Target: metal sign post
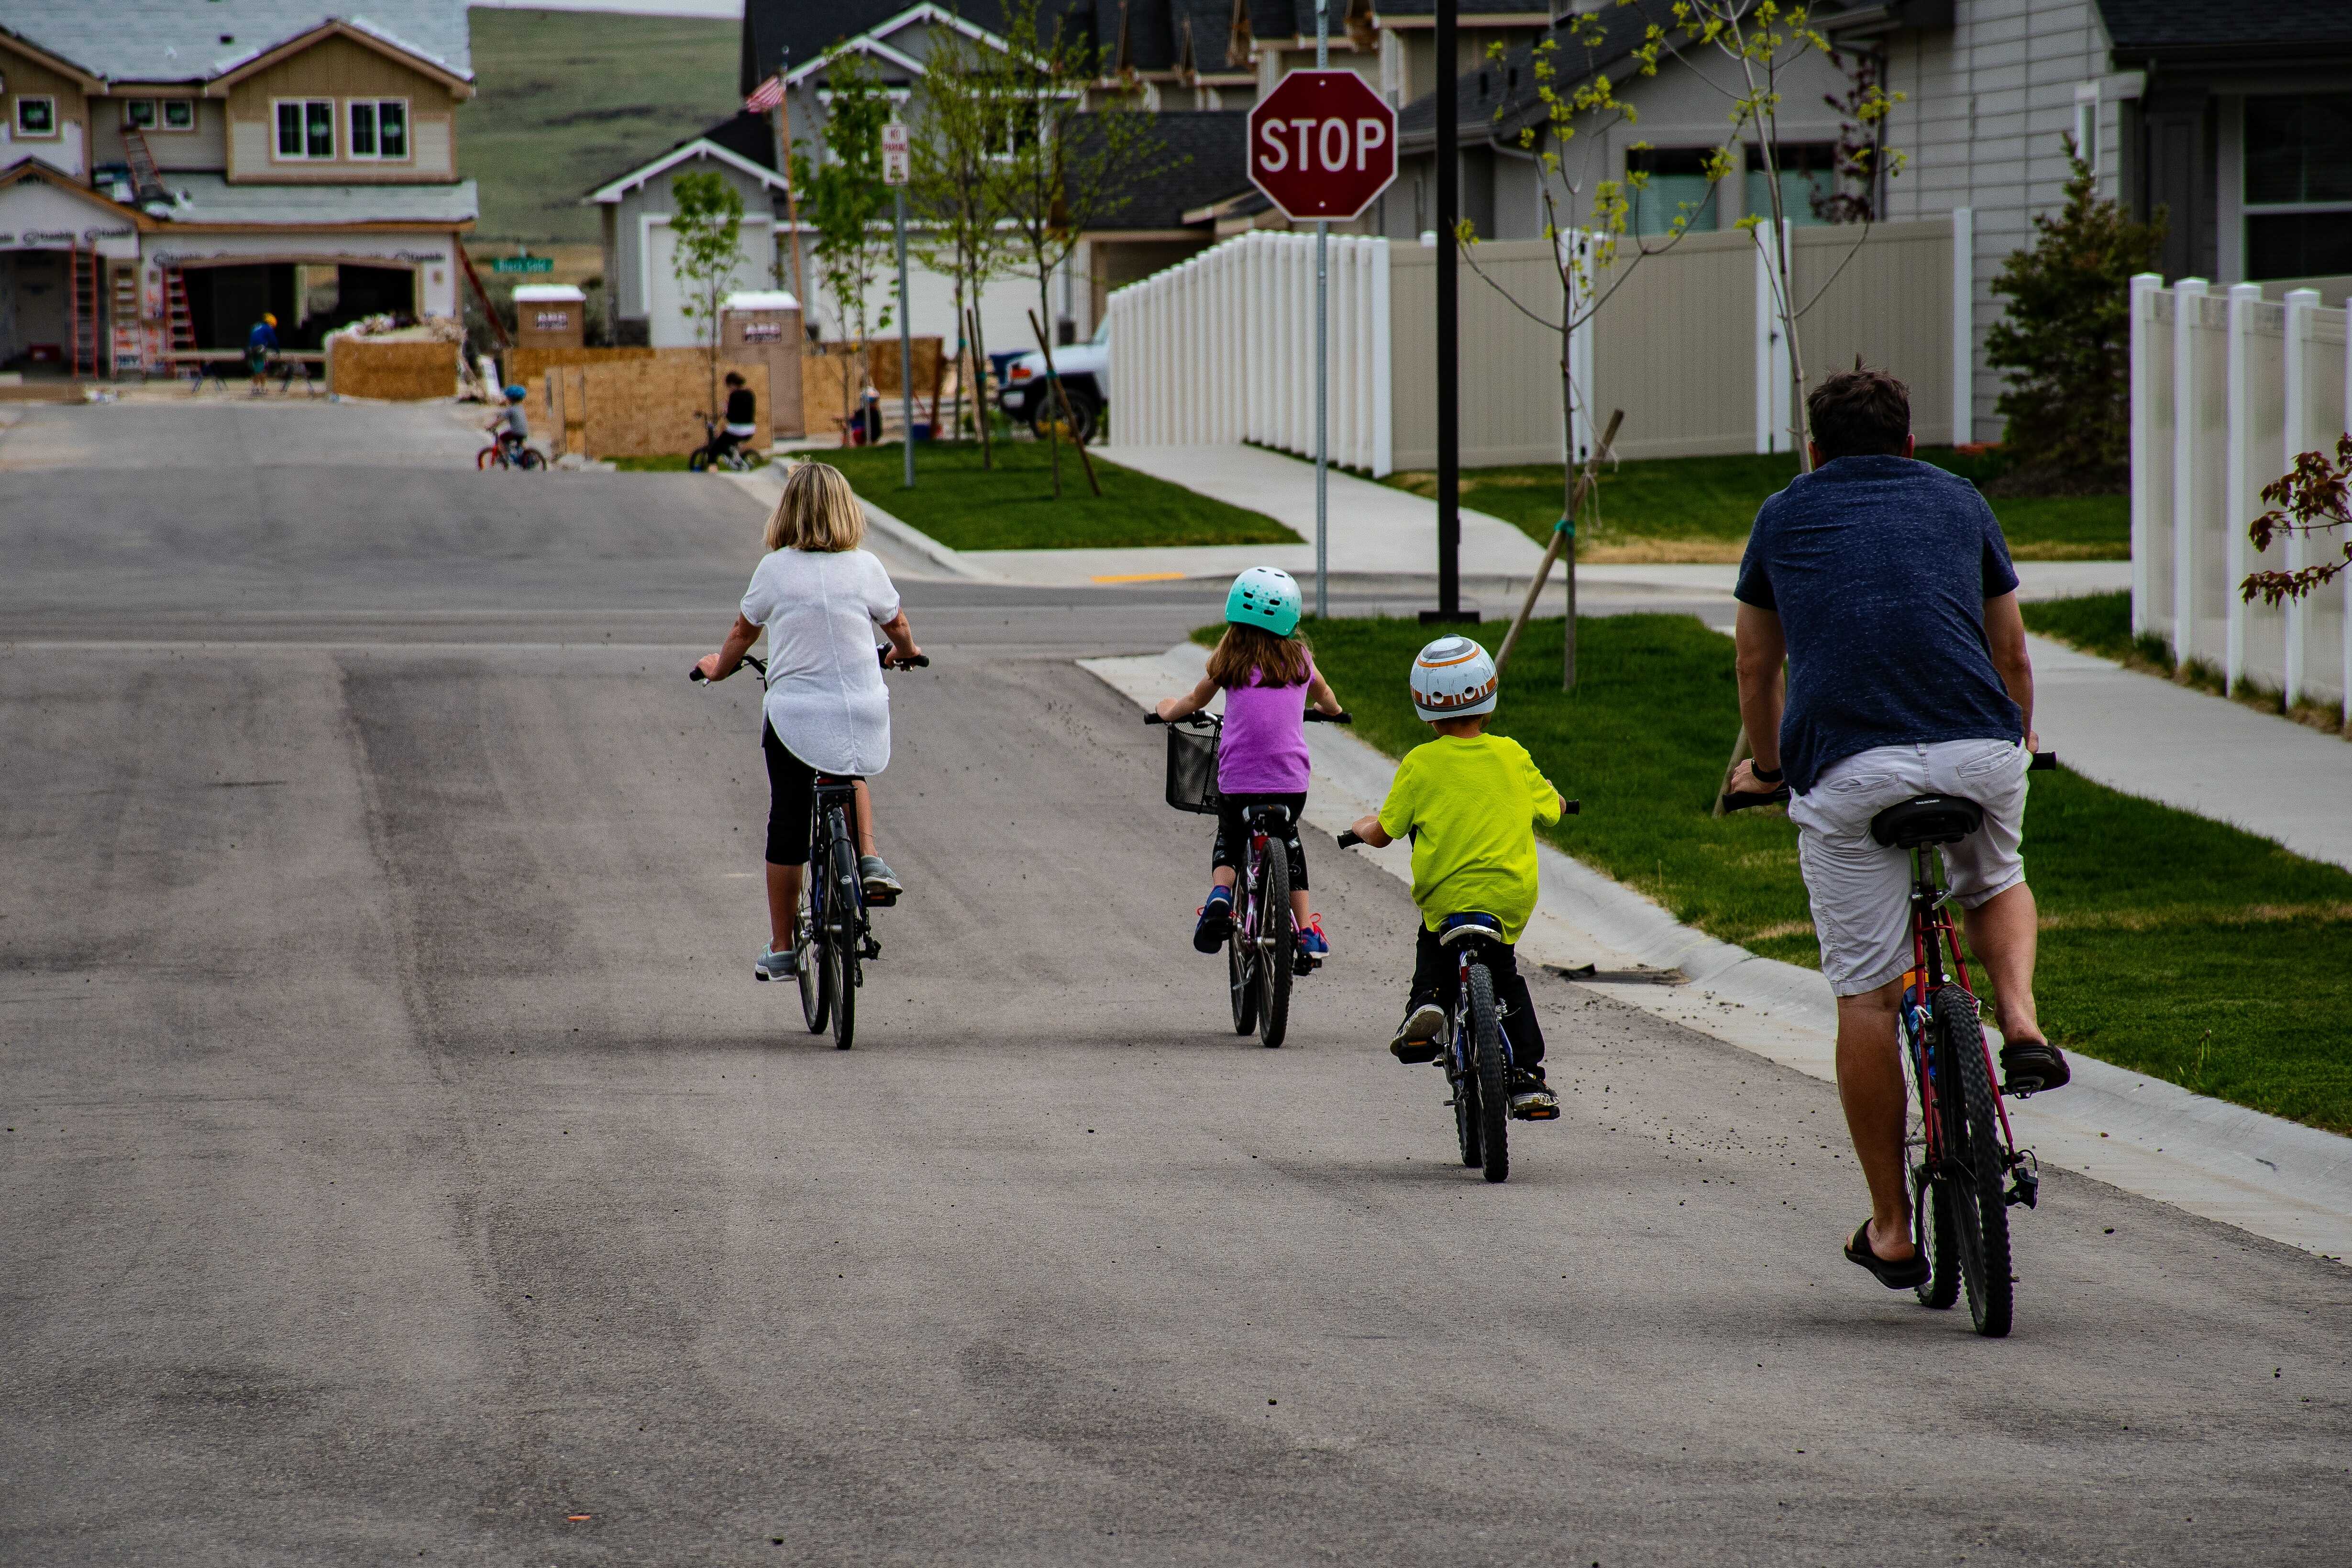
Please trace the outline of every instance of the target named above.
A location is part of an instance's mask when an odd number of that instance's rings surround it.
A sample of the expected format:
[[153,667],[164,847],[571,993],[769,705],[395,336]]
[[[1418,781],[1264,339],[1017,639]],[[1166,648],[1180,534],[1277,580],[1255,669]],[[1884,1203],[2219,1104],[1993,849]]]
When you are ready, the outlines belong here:
[[[1318,620],[1328,618],[1328,219],[1317,219],[1316,276],[1317,279],[1316,324],[1316,586],[1315,611]],[[1328,69],[1328,0],[1317,0],[1317,70]]]
[[916,487],[912,410],[911,335],[908,319],[908,279],[906,229],[907,209],[905,188],[910,177],[910,148],[908,126],[893,121],[881,128],[884,183],[894,189],[898,310],[903,447],[903,489]]

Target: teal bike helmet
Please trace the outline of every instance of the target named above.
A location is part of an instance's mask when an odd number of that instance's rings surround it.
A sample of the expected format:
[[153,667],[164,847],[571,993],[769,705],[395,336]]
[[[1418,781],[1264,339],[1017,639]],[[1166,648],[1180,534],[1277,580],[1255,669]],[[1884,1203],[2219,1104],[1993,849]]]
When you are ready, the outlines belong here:
[[509,385],[504,388],[504,395],[510,402],[522,402],[529,396],[528,388],[519,384]]
[[1302,616],[1302,597],[1297,583],[1289,574],[1277,568],[1255,567],[1239,574],[1228,592],[1224,618],[1228,624],[1257,626],[1286,637],[1293,635]]

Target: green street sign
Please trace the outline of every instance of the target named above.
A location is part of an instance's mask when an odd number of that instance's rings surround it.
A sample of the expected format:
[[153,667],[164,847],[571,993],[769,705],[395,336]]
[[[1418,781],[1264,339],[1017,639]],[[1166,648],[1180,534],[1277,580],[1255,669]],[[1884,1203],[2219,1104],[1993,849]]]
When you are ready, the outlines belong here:
[[523,256],[493,258],[491,261],[491,269],[498,273],[519,273],[529,274],[551,272],[552,258]]

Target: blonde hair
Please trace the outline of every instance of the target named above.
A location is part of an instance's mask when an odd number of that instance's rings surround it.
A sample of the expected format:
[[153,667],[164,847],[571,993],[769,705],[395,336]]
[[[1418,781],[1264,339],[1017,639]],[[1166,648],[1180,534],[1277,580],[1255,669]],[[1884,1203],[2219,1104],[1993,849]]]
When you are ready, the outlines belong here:
[[1302,632],[1286,637],[1255,626],[1230,622],[1209,658],[1206,671],[1221,688],[1252,685],[1283,687],[1305,684],[1311,668],[1310,650]]
[[846,552],[860,547],[866,529],[863,509],[848,481],[836,468],[820,462],[804,461],[793,464],[783,479],[783,493],[767,522],[763,538],[767,550],[793,549],[814,552]]

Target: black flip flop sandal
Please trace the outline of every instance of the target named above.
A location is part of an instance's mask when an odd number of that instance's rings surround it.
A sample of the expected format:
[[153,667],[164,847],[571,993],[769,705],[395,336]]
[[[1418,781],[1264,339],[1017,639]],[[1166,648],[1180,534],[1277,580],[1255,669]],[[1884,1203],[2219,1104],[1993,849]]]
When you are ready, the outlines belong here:
[[1875,1254],[1868,1240],[1868,1223],[1866,1219],[1844,1247],[1844,1255],[1848,1260],[1866,1268],[1884,1285],[1891,1289],[1914,1289],[1928,1278],[1929,1267],[1924,1256],[1916,1251],[1911,1258],[1889,1261]]

